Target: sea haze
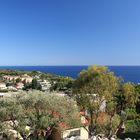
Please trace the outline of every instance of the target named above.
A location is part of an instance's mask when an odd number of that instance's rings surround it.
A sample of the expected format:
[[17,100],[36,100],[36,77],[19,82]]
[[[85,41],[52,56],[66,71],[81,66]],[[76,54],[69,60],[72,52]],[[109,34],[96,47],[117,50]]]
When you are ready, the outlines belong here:
[[[80,72],[83,70],[88,68],[88,66],[0,66],[0,69],[7,69],[18,70],[33,71],[37,71],[46,72],[52,74],[63,76],[68,76],[73,78],[77,78]],[[114,72],[117,76],[121,76],[124,80],[126,82],[130,81],[131,82],[136,83],[140,83],[140,66],[109,66],[109,69]]]

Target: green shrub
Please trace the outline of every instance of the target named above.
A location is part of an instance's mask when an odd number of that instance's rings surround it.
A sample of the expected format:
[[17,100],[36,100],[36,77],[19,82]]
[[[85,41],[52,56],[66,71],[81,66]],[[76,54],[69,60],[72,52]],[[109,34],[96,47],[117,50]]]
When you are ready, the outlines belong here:
[[125,111],[127,115],[127,119],[130,120],[136,119],[138,115],[135,109],[133,108],[127,108]]
[[139,133],[131,132],[127,132],[129,133],[124,133],[119,137],[121,140],[125,140],[125,138],[129,138],[139,140],[140,136],[140,134]]
[[126,128],[126,132],[140,132],[140,119],[135,119],[137,120],[128,120],[125,124]]
[[125,127],[125,133],[121,134],[122,135],[118,138],[123,139],[128,138],[128,137],[132,139],[139,139],[140,137],[140,119],[136,119],[138,120],[128,120],[125,124],[126,129]]
[[6,89],[2,90],[0,90],[0,93],[4,93],[9,91]]

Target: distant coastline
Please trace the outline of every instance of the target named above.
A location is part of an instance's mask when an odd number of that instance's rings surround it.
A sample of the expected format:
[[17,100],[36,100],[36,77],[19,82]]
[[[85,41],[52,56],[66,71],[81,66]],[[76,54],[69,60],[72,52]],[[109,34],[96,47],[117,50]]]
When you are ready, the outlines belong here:
[[[0,69],[6,69],[17,70],[34,71],[46,72],[52,74],[63,76],[68,76],[73,78],[77,78],[80,72],[83,70],[88,68],[88,66],[78,66],[74,65],[76,66],[0,66]],[[124,78],[125,82],[129,82],[128,81],[132,82],[136,84],[136,83],[140,83],[140,66],[108,66],[110,70],[114,72],[117,76],[120,76]]]

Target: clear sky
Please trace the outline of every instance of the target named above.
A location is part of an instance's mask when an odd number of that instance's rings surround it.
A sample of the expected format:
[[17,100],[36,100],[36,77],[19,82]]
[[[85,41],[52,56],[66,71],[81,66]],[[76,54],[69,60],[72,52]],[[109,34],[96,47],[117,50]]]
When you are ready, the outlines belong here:
[[0,65],[89,65],[93,64],[112,65],[140,65],[140,0],[0,0]]

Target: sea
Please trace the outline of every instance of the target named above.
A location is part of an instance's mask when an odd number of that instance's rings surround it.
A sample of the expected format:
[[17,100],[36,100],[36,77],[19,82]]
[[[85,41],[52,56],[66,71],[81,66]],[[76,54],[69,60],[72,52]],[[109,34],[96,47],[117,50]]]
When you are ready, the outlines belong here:
[[[63,76],[66,76],[71,77],[76,79],[77,77],[78,79],[79,73],[83,70],[85,70],[89,67],[87,66],[0,66],[0,69],[6,69],[17,70],[34,71],[46,72],[52,74]],[[136,84],[140,83],[140,66],[108,66],[111,71],[115,73],[116,76],[119,76],[123,78],[124,80],[124,82],[131,82],[135,84]]]

